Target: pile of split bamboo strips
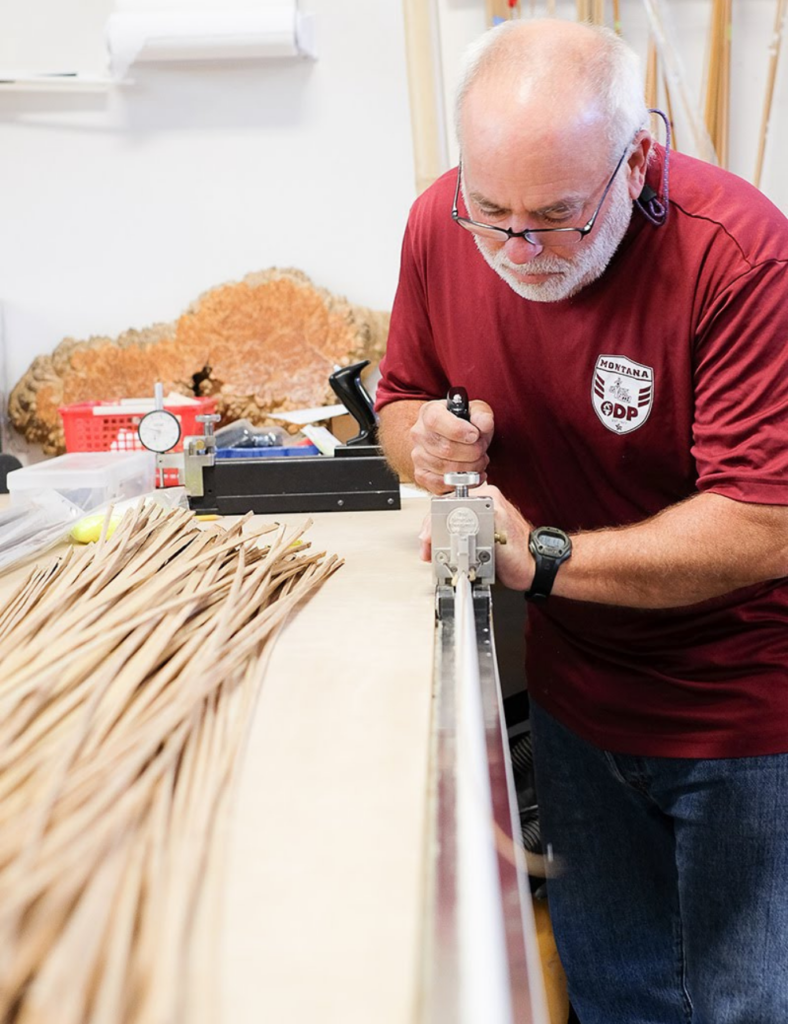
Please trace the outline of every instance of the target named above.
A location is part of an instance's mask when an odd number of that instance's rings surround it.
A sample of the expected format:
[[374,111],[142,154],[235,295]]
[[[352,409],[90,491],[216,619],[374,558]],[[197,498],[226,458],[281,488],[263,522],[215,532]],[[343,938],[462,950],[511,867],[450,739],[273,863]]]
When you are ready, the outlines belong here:
[[0,613],[0,639],[4,652],[0,699],[0,1017],[5,1024],[184,1024],[216,1019],[216,960],[223,824],[259,684],[267,645],[288,613],[340,565],[338,559],[310,553],[299,531],[252,535],[246,519],[225,530],[217,526],[200,529],[187,512],[148,505],[127,513],[114,534],[32,573]]

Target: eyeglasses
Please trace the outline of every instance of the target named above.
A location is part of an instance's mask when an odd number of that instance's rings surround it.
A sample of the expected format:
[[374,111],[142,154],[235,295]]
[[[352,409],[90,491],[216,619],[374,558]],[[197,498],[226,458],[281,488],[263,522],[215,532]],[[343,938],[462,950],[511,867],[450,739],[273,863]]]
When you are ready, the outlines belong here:
[[598,205],[588,222],[582,227],[568,227],[529,229],[517,232],[509,228],[498,227],[480,222],[461,216],[458,211],[461,180],[462,161],[459,164],[452,213],[453,221],[473,234],[498,241],[506,241],[512,238],[522,238],[529,243],[542,247],[564,246],[578,243],[592,230],[607,195],[630,148],[629,142],[617,164],[605,188]]

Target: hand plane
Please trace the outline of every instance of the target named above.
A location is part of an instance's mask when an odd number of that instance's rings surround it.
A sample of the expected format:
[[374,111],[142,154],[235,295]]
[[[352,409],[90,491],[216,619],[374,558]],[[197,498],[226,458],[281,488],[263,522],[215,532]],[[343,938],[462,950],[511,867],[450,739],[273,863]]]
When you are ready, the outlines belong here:
[[372,403],[361,382],[360,375],[368,360],[337,370],[328,378],[331,387],[358,423],[359,433],[346,444],[337,447],[334,454],[278,457],[245,457],[255,453],[226,451],[218,452],[211,420],[219,417],[196,417],[204,422],[204,435],[186,438],[184,444],[184,480],[190,508],[199,512],[226,515],[253,513],[284,513],[400,509],[399,479],[388,464],[377,442],[377,427]]

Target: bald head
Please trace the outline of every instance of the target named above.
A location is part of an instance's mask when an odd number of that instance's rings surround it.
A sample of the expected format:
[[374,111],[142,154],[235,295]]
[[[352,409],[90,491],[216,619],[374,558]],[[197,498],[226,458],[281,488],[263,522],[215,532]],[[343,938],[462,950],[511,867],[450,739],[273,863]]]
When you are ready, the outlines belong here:
[[590,132],[607,141],[611,150],[617,150],[645,124],[647,115],[638,60],[633,51],[609,30],[557,19],[509,21],[487,32],[466,52],[456,100],[456,126],[461,148],[468,132],[489,131],[492,145],[503,132],[549,141],[561,133],[579,131],[578,139]]

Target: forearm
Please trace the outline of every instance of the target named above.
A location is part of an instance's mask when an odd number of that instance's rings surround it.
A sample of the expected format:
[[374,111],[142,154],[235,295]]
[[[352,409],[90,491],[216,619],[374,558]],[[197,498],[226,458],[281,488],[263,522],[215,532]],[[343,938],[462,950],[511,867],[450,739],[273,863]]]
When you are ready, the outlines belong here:
[[639,524],[621,528],[581,533],[573,537],[573,556],[560,568],[552,593],[577,600],[643,608],[677,607],[703,601],[751,584],[788,575],[788,521],[785,507],[744,504],[711,493],[698,495]]
[[379,414],[378,435],[385,456],[392,467],[404,480],[412,481],[414,477],[413,461],[411,456],[412,446],[410,431],[418,418],[420,409],[426,403],[416,400],[403,400],[388,404],[381,409]]
[[[572,556],[560,567],[551,593],[574,600],[645,609],[679,607],[703,601],[755,583],[788,576],[788,507],[741,503],[712,493],[700,494],[667,509],[652,518],[630,526],[574,534]],[[474,493],[489,493],[495,501],[497,531],[507,534],[507,545],[496,547],[496,572],[503,585],[526,592],[532,584],[535,565],[528,548],[528,536],[533,525],[563,526],[561,523],[529,524],[496,488],[489,487]]]

